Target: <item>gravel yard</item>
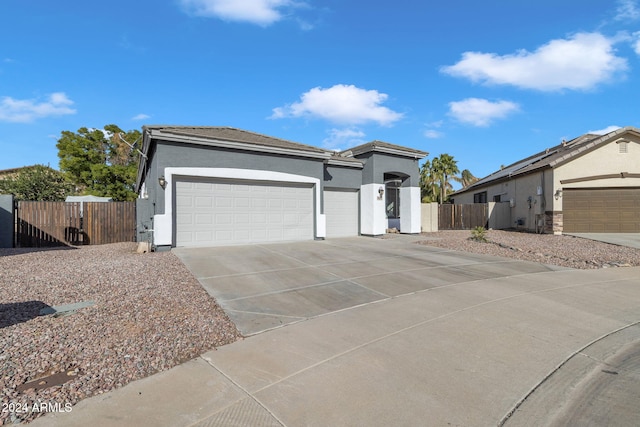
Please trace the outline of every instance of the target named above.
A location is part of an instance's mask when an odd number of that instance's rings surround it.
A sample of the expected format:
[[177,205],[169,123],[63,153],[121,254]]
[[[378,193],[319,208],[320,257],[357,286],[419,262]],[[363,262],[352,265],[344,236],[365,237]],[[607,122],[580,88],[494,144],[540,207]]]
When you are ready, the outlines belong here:
[[[42,414],[42,405],[63,410],[82,399],[120,387],[130,382],[170,368],[216,347],[236,341],[241,336],[234,325],[174,254],[169,252],[145,254],[135,254],[135,243],[121,243],[106,245],[42,250],[22,249],[0,249],[0,386],[2,390],[2,408],[0,424],[32,419]],[[38,316],[40,308],[92,300],[95,304],[67,316]],[[30,389],[19,391],[20,385],[57,373],[57,377],[67,377],[64,384],[38,390]]]
[[523,232],[496,230],[487,231],[487,243],[470,240],[471,233],[468,229],[459,231],[441,231],[433,233],[421,233],[428,239],[419,243],[421,244],[462,251],[505,257],[579,269],[590,269],[631,266],[640,266],[640,250],[565,235],[537,234]]

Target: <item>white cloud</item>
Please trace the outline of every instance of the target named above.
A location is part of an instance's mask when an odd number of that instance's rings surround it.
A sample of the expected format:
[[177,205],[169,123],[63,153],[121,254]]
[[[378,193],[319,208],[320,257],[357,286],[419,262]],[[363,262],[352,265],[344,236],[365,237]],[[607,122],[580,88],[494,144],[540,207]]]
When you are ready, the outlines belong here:
[[146,115],[148,114],[141,113],[131,118],[131,120],[137,121],[149,119],[152,116]]
[[632,38],[633,38],[632,42],[632,46],[634,50],[637,55],[640,55],[640,31],[638,32],[633,33]]
[[586,132],[590,134],[600,135],[604,135],[622,128],[620,126],[612,125],[603,129],[597,130],[593,130]]
[[274,108],[271,118],[302,117],[318,117],[335,123],[348,124],[360,124],[368,122],[376,122],[381,125],[388,126],[401,119],[404,115],[381,105],[388,99],[388,95],[374,90],[365,90],[352,85],[345,85],[339,84],[327,89],[319,87],[314,88],[301,95],[300,101],[282,107]]
[[546,91],[552,91],[565,89],[580,90],[590,89],[601,83],[611,80],[617,74],[627,70],[627,60],[615,55],[613,46],[615,41],[599,33],[579,33],[567,39],[552,40],[533,52],[522,50],[514,54],[500,55],[493,53],[465,52],[459,62],[454,65],[443,67],[442,72],[454,76],[467,78],[475,82],[510,85],[522,88]]
[[636,20],[640,19],[640,9],[637,4],[637,0],[619,0],[616,10],[615,20],[622,21]]
[[449,115],[461,122],[475,126],[482,127],[487,126],[497,119],[502,119],[519,110],[519,105],[512,102],[502,100],[494,102],[485,99],[473,98],[468,98],[461,101],[453,102],[449,102]]
[[427,129],[429,130],[425,130],[423,134],[426,138],[433,139],[437,139],[442,137],[445,135],[441,132],[433,129]]
[[303,6],[305,4],[290,0],[180,0],[184,10],[188,13],[198,16],[219,18],[223,20],[253,23],[262,26],[268,26],[282,19],[284,15],[284,9]]
[[76,110],[72,108],[73,103],[64,92],[57,92],[48,96],[47,100],[39,102],[33,99],[21,100],[17,100],[10,97],[3,97],[0,101],[0,121],[25,123],[34,121],[35,119],[56,116],[75,114]]
[[427,129],[423,132],[423,135],[427,138],[432,139],[436,139],[440,138],[444,136],[444,133],[437,130],[435,130],[441,128],[444,122],[443,120],[440,120],[424,124]]
[[367,142],[363,138],[367,135],[362,131],[354,128],[338,129],[334,128],[328,131],[329,136],[323,140],[323,147],[330,150],[339,151],[346,149],[348,147],[353,147]]

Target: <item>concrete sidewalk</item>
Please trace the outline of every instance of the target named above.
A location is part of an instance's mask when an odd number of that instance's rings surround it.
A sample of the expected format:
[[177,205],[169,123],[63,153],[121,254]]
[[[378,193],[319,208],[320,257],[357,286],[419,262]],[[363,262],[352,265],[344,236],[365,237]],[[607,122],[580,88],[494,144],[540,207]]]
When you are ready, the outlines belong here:
[[[621,330],[618,347],[640,341],[640,328],[635,323],[640,321],[640,268],[619,268],[587,271],[564,270],[488,279],[442,286],[346,309],[257,335],[205,354],[173,369],[133,383],[115,391],[79,402],[70,413],[49,414],[31,424],[37,426],[304,426],[403,425],[464,426],[495,425],[504,421],[533,390],[542,390],[543,380],[590,345],[614,331]],[[518,410],[511,419],[517,425],[541,425]],[[536,393],[538,401],[562,403],[562,399],[544,399]],[[561,387],[549,390],[563,396]]]

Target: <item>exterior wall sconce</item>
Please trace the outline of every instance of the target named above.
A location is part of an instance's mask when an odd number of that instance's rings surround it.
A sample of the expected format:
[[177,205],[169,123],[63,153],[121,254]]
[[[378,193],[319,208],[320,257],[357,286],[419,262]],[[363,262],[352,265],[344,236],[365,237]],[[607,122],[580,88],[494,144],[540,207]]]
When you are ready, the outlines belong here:
[[379,187],[378,191],[379,197],[378,195],[378,200],[382,200],[384,192],[384,188],[381,186],[382,187]]
[[561,189],[557,189],[554,194],[555,201],[556,200],[558,200],[561,196],[562,198],[562,191]]
[[158,179],[159,185],[162,187],[163,191],[166,187],[166,180],[164,176],[160,176]]

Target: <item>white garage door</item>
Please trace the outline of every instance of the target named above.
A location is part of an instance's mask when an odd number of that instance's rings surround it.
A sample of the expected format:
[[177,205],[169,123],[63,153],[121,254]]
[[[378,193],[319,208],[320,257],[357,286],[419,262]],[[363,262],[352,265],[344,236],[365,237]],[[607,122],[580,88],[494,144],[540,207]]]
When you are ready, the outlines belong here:
[[326,217],[326,228],[327,238],[355,236],[359,235],[359,207],[358,192],[354,191],[338,191],[324,190],[324,209]]
[[176,246],[213,246],[267,242],[309,240],[314,238],[314,207],[313,188],[310,186],[235,180],[218,180],[214,181],[176,181]]

